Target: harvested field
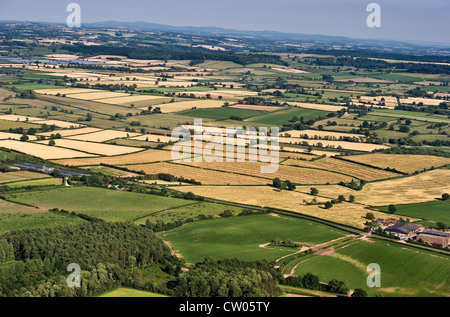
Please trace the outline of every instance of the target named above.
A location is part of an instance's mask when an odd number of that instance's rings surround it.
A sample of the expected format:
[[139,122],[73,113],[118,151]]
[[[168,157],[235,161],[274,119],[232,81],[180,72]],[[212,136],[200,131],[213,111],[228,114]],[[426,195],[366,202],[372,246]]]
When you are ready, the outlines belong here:
[[170,98],[161,96],[143,95],[135,95],[131,96],[119,96],[111,98],[97,99],[93,101],[118,105],[127,105],[136,104],[143,101],[157,100],[161,100],[162,103],[165,100],[170,100]]
[[144,134],[146,135],[142,135],[135,137],[130,138],[133,140],[147,141],[150,142],[167,143],[171,141],[176,142],[181,139],[177,138],[173,138],[169,136],[158,135],[150,134]]
[[[130,147],[112,145],[108,144],[80,141],[65,139],[57,139],[55,141],[57,146],[72,149],[95,154],[110,156],[120,155],[124,154],[137,152],[143,149]],[[47,143],[47,141],[39,141],[39,143]]]
[[250,176],[251,175],[241,175],[229,173],[221,171],[208,170],[192,167],[186,165],[165,163],[154,163],[156,164],[136,165],[127,165],[126,168],[137,171],[143,171],[148,174],[152,174],[165,173],[173,175],[177,177],[183,177],[186,179],[193,179],[203,184],[212,185],[264,185],[270,182],[270,180],[262,178]]
[[43,119],[41,118],[24,116],[16,115],[0,115],[0,120],[15,121],[20,122],[24,122],[31,121],[31,123],[35,123],[32,121],[42,121]]
[[100,157],[89,159],[71,159],[55,161],[55,163],[64,165],[79,166],[84,166],[105,164],[112,165],[121,165],[142,164],[155,162],[159,162],[168,161],[172,160],[171,151],[159,150],[147,150],[131,154],[112,157]]
[[[8,140],[6,139],[20,140],[20,139],[22,136],[22,134],[11,133],[5,132],[0,132],[0,140],[3,139]],[[31,135],[27,137],[29,137],[29,140],[36,140],[36,137]]]
[[390,147],[382,145],[368,143],[354,142],[338,141],[318,140],[310,139],[294,138],[290,138],[280,137],[279,140],[280,143],[293,144],[301,144],[304,142],[308,143],[309,145],[322,147],[326,148],[327,147],[338,149],[340,147],[343,149],[370,152],[377,149],[386,149]]
[[290,165],[322,169],[345,174],[351,176],[355,177],[362,180],[371,181],[389,178],[396,177],[400,176],[400,174],[395,173],[372,168],[357,164],[333,158],[324,158],[319,160],[311,161],[307,161],[291,159],[283,163],[283,165]]
[[139,135],[138,133],[125,132],[113,130],[102,130],[104,131],[92,132],[94,133],[83,134],[71,136],[67,137],[70,139],[85,141],[96,142],[103,142],[119,138],[124,138],[133,137]]
[[285,151],[295,153],[310,153],[319,156],[325,155],[329,157],[335,156],[340,154],[340,152],[322,151],[314,150],[310,152],[307,151],[307,149],[303,149],[294,147],[285,147],[284,145],[283,150]]
[[289,69],[279,68],[273,68],[271,69],[276,70],[282,72],[294,74],[302,74],[309,73],[309,72],[302,70],[287,68]]
[[13,150],[35,156],[44,159],[58,159],[73,158],[92,157],[96,155],[94,155],[77,151],[70,149],[55,147],[48,146],[43,144],[39,144],[27,142],[23,142],[12,140],[4,140],[0,142],[0,147],[8,148]]
[[85,127],[87,128],[74,129],[60,130],[42,133],[38,133],[38,135],[40,135],[48,137],[52,135],[52,134],[56,134],[58,133],[63,137],[67,137],[81,134],[85,134],[95,132],[97,132],[101,130],[97,128]]
[[286,134],[290,135],[291,138],[301,138],[305,136],[306,134],[309,138],[313,138],[316,136],[320,138],[324,138],[326,137],[330,139],[328,140],[339,140],[339,138],[346,138],[344,137],[360,139],[361,138],[365,139],[364,135],[359,134],[345,133],[333,132],[314,130],[290,130],[288,131],[284,131],[280,133],[280,136],[285,136]]
[[61,128],[71,129],[74,128],[79,128],[84,126],[81,124],[64,121],[56,120],[44,120],[40,119],[39,121],[37,120],[33,121],[34,123],[41,124],[41,125],[44,124],[50,125],[48,126],[54,125]]
[[408,173],[412,173],[426,169],[435,168],[449,164],[450,164],[450,158],[441,157],[426,155],[416,155],[394,154],[389,154],[374,153],[370,154],[347,156],[345,159],[385,169],[388,168],[394,168],[401,172]]
[[[316,205],[306,205],[304,201],[310,202],[313,198],[313,196],[296,191],[279,191],[271,187],[265,186],[235,186],[231,187],[215,186],[183,186],[176,189],[183,192],[191,192],[198,195],[210,198],[263,207],[270,207],[288,210],[352,226],[363,228],[366,221],[365,216],[368,212],[374,213],[375,217],[385,217],[384,213],[372,211],[367,209],[363,206],[358,204],[343,203],[333,206],[333,208],[326,210]],[[323,203],[330,200],[328,198],[316,197],[317,201]]]
[[294,183],[299,184],[312,184],[339,183],[340,181],[349,182],[353,179],[349,176],[343,175],[327,171],[307,168],[301,168],[290,166],[280,165],[277,172],[266,174],[261,172],[261,166],[268,166],[268,163],[237,162],[229,163],[211,163],[203,162],[199,163],[195,162],[190,163],[182,163],[182,164],[220,171],[226,171],[232,173],[236,173],[255,176],[272,180],[277,177],[283,180],[289,180]]
[[289,104],[300,107],[301,108],[311,109],[327,111],[338,111],[344,108],[347,108],[343,105],[344,106],[340,106],[321,104],[306,103],[294,102],[289,102]]
[[130,96],[129,94],[112,92],[104,91],[92,90],[94,91],[86,93],[68,94],[67,97],[76,99],[89,100],[96,100],[109,98],[126,97]]
[[[195,100],[193,101],[184,101],[172,103],[161,104],[154,106],[160,107],[163,113],[179,112],[181,111],[190,110],[194,108],[196,109],[211,108],[221,108],[224,103],[224,101],[211,100]],[[146,108],[141,108],[144,109],[148,109]]]
[[425,105],[434,105],[436,106],[443,102],[441,101],[443,100],[437,99],[422,98],[414,97],[409,97],[405,99],[400,99],[400,103],[411,104],[415,103],[416,104],[420,103],[421,102]]
[[243,104],[238,104],[236,105],[230,106],[230,108],[241,109],[248,110],[267,111],[267,112],[274,111],[282,109],[282,107],[270,106],[249,105]]
[[[450,178],[450,170],[434,170],[413,176],[370,183],[364,186],[363,190],[357,191],[339,185],[323,186],[315,186],[319,191],[319,195],[327,197],[334,198],[341,194],[347,197],[351,194],[356,197],[356,202],[374,206],[384,206],[392,204],[407,204],[431,201],[441,197],[443,193],[450,192],[450,184],[448,181]],[[305,192],[309,192],[310,188],[309,186],[296,187],[298,191]]]

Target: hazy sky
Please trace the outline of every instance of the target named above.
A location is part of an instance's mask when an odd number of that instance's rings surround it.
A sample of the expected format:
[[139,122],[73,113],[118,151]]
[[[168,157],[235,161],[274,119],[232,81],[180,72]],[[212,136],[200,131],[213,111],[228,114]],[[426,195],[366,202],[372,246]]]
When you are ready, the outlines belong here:
[[[75,2],[81,5],[81,22],[95,22],[114,20],[125,22],[142,21],[179,26],[212,26],[245,30],[272,30],[296,33],[334,35],[361,38],[392,39],[396,40],[450,43],[450,0],[278,0],[151,0],[147,1],[137,0],[80,0],[76,1],[56,0],[0,0],[0,20],[17,20],[55,22],[65,22],[68,15],[66,8],[69,3]],[[370,13],[365,10],[372,1],[381,5],[381,28],[369,28],[365,22]]]

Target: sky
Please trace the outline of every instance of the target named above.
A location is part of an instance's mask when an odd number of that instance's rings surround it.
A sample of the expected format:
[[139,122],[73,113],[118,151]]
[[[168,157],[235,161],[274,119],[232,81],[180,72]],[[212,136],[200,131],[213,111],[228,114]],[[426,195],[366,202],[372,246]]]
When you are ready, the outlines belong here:
[[[99,22],[113,20],[124,22],[144,21],[154,23],[178,26],[209,26],[245,30],[266,30],[305,34],[316,34],[342,36],[366,39],[379,39],[450,44],[450,0],[272,0],[107,0],[0,0],[0,20],[12,20],[42,22],[65,22],[70,13],[66,11],[67,5],[74,2],[81,6],[81,23]],[[367,6],[373,2],[379,4],[381,11],[380,15],[381,27],[368,28],[366,21],[371,12],[367,12]]]

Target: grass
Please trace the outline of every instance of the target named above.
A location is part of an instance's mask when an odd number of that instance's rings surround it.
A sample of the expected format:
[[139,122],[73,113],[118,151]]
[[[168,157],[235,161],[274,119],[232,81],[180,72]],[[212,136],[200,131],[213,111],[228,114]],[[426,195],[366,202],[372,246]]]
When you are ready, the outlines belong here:
[[81,218],[68,215],[60,215],[53,213],[49,212],[41,213],[13,213],[12,210],[10,214],[8,207],[6,210],[2,210],[2,213],[0,213],[0,233],[24,229],[35,228],[44,228],[60,226],[64,226],[80,224],[87,222]]
[[11,188],[15,188],[31,186],[49,186],[53,185],[55,186],[62,185],[62,179],[54,178],[43,178],[45,179],[28,180],[10,183],[5,184]]
[[249,121],[252,122],[270,125],[276,125],[280,126],[284,124],[288,124],[291,119],[295,116],[299,118],[303,117],[305,121],[313,120],[321,116],[326,116],[329,112],[320,110],[310,109],[294,108],[292,109],[277,111],[267,114],[262,115]]
[[[295,272],[298,276],[309,272],[318,275],[322,282],[328,282],[331,278],[347,281],[351,289],[360,288],[365,289],[371,297],[380,294],[384,296],[448,296],[450,292],[448,281],[450,274],[450,267],[448,263],[448,259],[440,256],[434,256],[430,253],[383,242],[370,242],[360,241],[327,255],[319,256],[315,255],[310,257],[299,265]],[[369,263],[379,264],[381,269],[381,288],[368,288],[366,281],[367,277],[366,268]]]
[[193,263],[200,261],[207,257],[212,257],[217,259],[234,258],[245,260],[256,260],[260,259],[275,260],[293,251],[276,248],[262,248],[258,246],[268,243],[277,238],[284,240],[289,239],[296,242],[306,242],[316,244],[342,237],[343,233],[327,227],[299,219],[275,217],[268,215],[258,215],[256,216],[234,217],[225,219],[211,220],[187,224],[174,230],[161,234],[163,239],[170,242],[175,250],[181,254],[188,262]]
[[[442,222],[450,226],[450,202],[444,201],[432,201],[430,202],[415,204],[396,205],[396,215],[402,215],[417,218],[421,218],[425,220],[436,222]],[[384,212],[388,212],[388,205],[377,208]]]
[[198,118],[207,118],[220,120],[229,118],[233,116],[239,117],[244,119],[258,115],[264,114],[264,111],[260,111],[240,109],[232,108],[211,108],[209,109],[201,109],[189,111],[182,113],[183,115],[192,116]]
[[88,187],[70,187],[39,191],[33,191],[10,194],[6,195],[9,200],[17,202],[48,209],[57,208],[79,213],[85,214],[110,221],[132,221],[138,218],[144,217],[154,212],[190,204],[191,202],[186,200],[143,194]]
[[149,297],[166,297],[165,295],[144,291],[128,288],[122,287],[120,287],[116,289],[102,294],[97,297],[105,297],[124,298],[128,298]]
[[230,206],[214,203],[201,202],[199,203],[192,203],[188,205],[173,208],[173,209],[162,211],[158,211],[147,217],[142,218],[135,221],[138,224],[145,224],[148,219],[151,223],[155,223],[158,221],[162,221],[166,223],[173,222],[177,220],[183,221],[190,218],[195,218],[200,215],[209,216],[216,218],[220,217],[219,215],[226,210],[230,210],[235,216],[242,212],[244,210],[239,207]]

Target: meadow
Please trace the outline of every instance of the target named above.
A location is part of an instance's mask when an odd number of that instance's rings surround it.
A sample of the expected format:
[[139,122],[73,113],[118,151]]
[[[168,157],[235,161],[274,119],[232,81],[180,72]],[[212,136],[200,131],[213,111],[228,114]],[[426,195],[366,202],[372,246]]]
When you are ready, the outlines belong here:
[[305,121],[316,119],[320,116],[325,116],[329,113],[326,111],[312,109],[294,108],[289,109],[284,109],[280,111],[276,111],[266,114],[257,117],[249,120],[248,121],[252,123],[267,124],[269,126],[280,126],[288,123],[295,116],[299,118],[303,117]]
[[[396,214],[401,215],[418,218],[424,219],[425,221],[442,222],[447,225],[450,224],[450,206],[449,202],[440,200],[438,201],[433,201],[415,204],[396,205]],[[382,206],[377,208],[381,210],[381,211],[386,212],[388,211],[388,206]]]
[[344,236],[344,233],[331,228],[295,218],[274,217],[269,215],[257,215],[255,216],[245,216],[205,221],[187,224],[182,227],[159,234],[162,238],[170,243],[176,252],[180,254],[190,263],[195,263],[207,257],[212,257],[216,259],[235,258],[243,260],[259,260],[263,259],[274,260],[296,251],[274,248],[263,248],[259,246],[278,238],[283,240],[290,239],[296,242],[319,244]]
[[[442,256],[437,256],[431,253],[384,242],[372,242],[361,241],[336,250],[331,254],[312,257],[298,266],[295,273],[300,275],[309,272],[318,275],[323,282],[327,282],[332,278],[348,281],[351,289],[364,288],[372,297],[381,294],[386,297],[393,296],[448,296],[450,292],[448,281],[450,274],[449,258]],[[366,282],[367,274],[365,269],[369,263],[376,263],[380,265],[381,271],[381,288],[368,288]]]
[[[149,215],[155,212],[169,209],[189,204],[191,202],[185,200],[145,194],[132,193],[98,188],[84,187],[69,187],[38,191],[34,191],[6,194],[7,199],[16,202],[30,205],[49,210],[55,208],[64,209],[69,211],[88,215],[110,221],[132,221]],[[130,206],[135,206],[131,210]]]

